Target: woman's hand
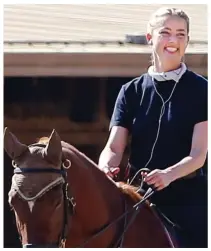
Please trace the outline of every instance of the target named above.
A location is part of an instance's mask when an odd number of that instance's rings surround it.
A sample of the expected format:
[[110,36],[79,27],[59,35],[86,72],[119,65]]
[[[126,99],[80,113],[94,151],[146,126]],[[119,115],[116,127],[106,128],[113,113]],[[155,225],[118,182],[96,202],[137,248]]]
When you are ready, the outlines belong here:
[[110,167],[106,166],[104,167],[103,167],[102,171],[108,176],[113,179],[114,177],[115,176],[119,173],[120,169],[119,167]]
[[171,176],[171,172],[166,170],[155,169],[149,173],[148,174],[144,172],[140,173],[142,174],[144,178],[144,182],[145,182],[153,187],[157,190],[161,190],[169,185],[173,180]]

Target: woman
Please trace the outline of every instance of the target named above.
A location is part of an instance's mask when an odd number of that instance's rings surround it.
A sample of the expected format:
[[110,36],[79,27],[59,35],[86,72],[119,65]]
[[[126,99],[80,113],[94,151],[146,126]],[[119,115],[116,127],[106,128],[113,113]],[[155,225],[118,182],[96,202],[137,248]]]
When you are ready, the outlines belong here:
[[[110,124],[110,135],[107,143],[100,156],[99,167],[109,176],[113,178],[119,171],[119,166],[127,143],[128,135],[131,134],[131,154],[129,160],[129,176],[130,180],[135,174],[143,175],[144,180],[147,184],[155,187],[157,191],[151,200],[156,204],[161,211],[181,228],[180,239],[185,247],[207,247],[207,181],[204,169],[207,152],[207,80],[193,72],[187,69],[186,65],[182,62],[189,39],[189,18],[182,10],[171,8],[161,8],[153,15],[148,26],[147,40],[152,47],[152,64],[147,73],[123,85],[118,95]],[[148,174],[144,172],[140,173],[137,171],[144,167],[150,170]]]

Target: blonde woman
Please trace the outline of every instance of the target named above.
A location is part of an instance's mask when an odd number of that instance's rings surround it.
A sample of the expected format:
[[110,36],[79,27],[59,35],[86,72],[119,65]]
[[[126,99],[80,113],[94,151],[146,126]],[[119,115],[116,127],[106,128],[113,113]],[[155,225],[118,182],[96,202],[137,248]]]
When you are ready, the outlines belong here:
[[[99,166],[108,176],[112,177],[119,172],[119,166],[127,143],[128,135],[131,134],[131,153],[128,165],[130,179],[143,175],[145,183],[154,187],[157,191],[151,200],[171,220],[179,226],[178,237],[182,247],[207,247],[207,180],[204,170],[207,151],[207,80],[187,68],[183,61],[184,54],[189,41],[189,19],[184,11],[174,8],[161,8],[153,15],[149,23],[146,37],[152,49],[152,65],[145,74],[123,85],[117,98],[110,124],[110,135],[107,143],[100,156]],[[149,169],[150,173],[138,172],[144,167]]]

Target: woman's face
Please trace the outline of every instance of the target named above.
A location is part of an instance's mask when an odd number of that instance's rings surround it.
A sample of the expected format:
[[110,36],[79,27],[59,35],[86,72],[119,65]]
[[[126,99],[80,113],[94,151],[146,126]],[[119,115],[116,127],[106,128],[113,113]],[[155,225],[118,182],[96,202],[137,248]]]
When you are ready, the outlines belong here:
[[158,25],[153,29],[152,34],[147,34],[148,41],[151,40],[153,51],[153,55],[156,64],[156,61],[165,68],[173,67],[180,64],[181,60],[185,53],[186,48],[188,44],[188,39],[189,41],[187,30],[187,24],[184,19],[177,16],[168,16],[160,18]]

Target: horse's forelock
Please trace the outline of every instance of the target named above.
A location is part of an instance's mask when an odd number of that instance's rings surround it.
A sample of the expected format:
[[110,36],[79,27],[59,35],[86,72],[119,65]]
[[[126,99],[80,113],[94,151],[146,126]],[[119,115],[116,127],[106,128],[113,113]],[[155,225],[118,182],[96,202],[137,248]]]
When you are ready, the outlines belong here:
[[31,153],[32,154],[40,155],[43,156],[43,154],[44,148],[39,146],[31,146],[30,145],[29,150]]
[[47,145],[49,141],[49,137],[40,137],[42,138],[38,138],[36,142],[36,143],[43,144]]

